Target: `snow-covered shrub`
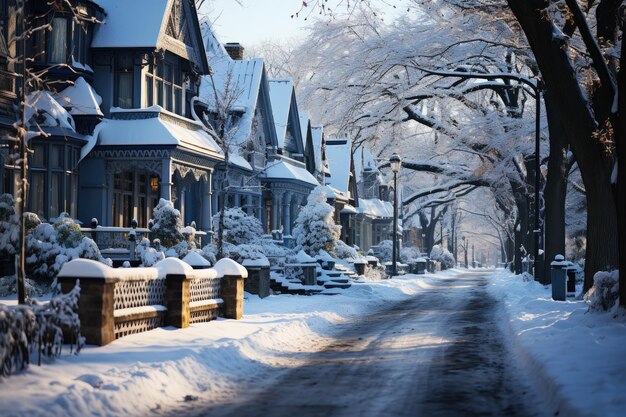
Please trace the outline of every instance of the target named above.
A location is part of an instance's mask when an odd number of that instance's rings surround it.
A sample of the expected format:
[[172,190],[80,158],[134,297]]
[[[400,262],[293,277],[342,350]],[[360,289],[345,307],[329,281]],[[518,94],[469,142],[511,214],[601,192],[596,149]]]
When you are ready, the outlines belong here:
[[18,222],[18,217],[15,212],[14,201],[11,194],[2,194],[0,197],[0,258],[4,258],[17,252],[18,248],[19,235]]
[[585,294],[584,298],[589,306],[589,311],[607,311],[612,309],[618,301],[619,297],[619,270],[615,270],[608,272],[603,271],[597,272],[594,276],[594,283],[591,289]]
[[314,257],[321,249],[332,253],[336,242],[340,236],[341,227],[335,224],[333,216],[335,209],[326,202],[327,197],[323,187],[319,186],[314,189],[308,197],[306,206],[301,209],[295,222],[295,226],[292,233],[296,240],[295,252],[302,250]]
[[216,255],[217,253],[217,246],[216,246],[212,244],[209,244],[204,247],[200,253],[201,255],[213,265],[215,265],[217,261]]
[[22,370],[28,366],[31,352],[40,352],[43,356],[52,357],[59,356],[64,343],[63,332],[64,328],[74,336],[72,341],[78,353],[85,341],[80,335],[80,321],[77,313],[80,288],[77,284],[68,294],[61,294],[52,298],[49,303],[42,305],[21,305],[8,307],[0,304],[0,375],[7,376],[16,371]]
[[142,262],[142,266],[146,267],[150,267],[152,266],[161,260],[165,259],[165,255],[162,251],[158,251],[150,245],[150,240],[144,237],[139,243],[136,248],[137,255]]
[[[237,245],[252,243],[260,237],[263,233],[261,222],[255,217],[249,215],[239,208],[227,208],[224,213],[224,224],[223,241]],[[220,218],[221,212],[219,212],[213,216],[213,228],[216,236],[219,235]]]
[[344,242],[338,239],[335,243],[334,254],[337,258],[342,259],[355,259],[359,257],[358,252],[352,247],[348,245]]
[[[31,297],[38,297],[50,292],[51,288],[50,283],[38,281],[26,278],[24,282],[26,293]],[[17,292],[17,282],[16,275],[12,275],[10,276],[0,277],[0,297],[5,297],[15,295]]]
[[442,247],[438,245],[434,245],[431,251],[430,255],[430,259],[437,262],[441,262],[441,269],[443,270],[453,268],[455,265],[455,261],[454,257],[447,249]]
[[246,260],[267,260],[262,246],[257,244],[243,244],[235,246],[229,247],[228,252],[229,258],[230,258],[241,264]]
[[101,254],[99,249],[93,240],[82,235],[79,225],[75,223],[73,219],[65,215],[61,215],[55,224],[43,223],[39,224],[26,238],[26,247],[27,255],[26,262],[27,272],[31,276],[37,278],[55,278],[64,263],[74,259],[81,258],[96,260],[111,265],[110,260],[104,259]]
[[400,252],[400,258],[403,263],[407,263],[407,264],[414,261],[418,258],[422,257],[422,255],[418,248],[411,246],[409,247],[403,247]]
[[393,253],[393,242],[390,240],[384,240],[377,245],[372,247],[374,255],[379,258],[381,262],[391,261]]
[[182,219],[179,210],[175,209],[171,201],[165,199],[161,199],[153,211],[154,221],[150,234],[151,239],[158,239],[163,246],[170,248],[185,240],[181,232],[183,228]]

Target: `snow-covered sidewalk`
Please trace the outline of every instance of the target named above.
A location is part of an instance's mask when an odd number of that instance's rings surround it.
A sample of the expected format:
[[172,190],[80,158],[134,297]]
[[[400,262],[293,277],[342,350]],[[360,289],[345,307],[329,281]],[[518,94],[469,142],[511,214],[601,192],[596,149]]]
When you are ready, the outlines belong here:
[[[182,329],[164,328],[122,338],[104,347],[87,347],[77,356],[64,356],[45,366],[32,365],[25,373],[0,381],[0,408],[3,416],[135,416],[166,414],[195,399],[204,404],[218,404],[233,398],[248,387],[279,377],[286,369],[302,364],[307,354],[329,343],[336,325],[373,312],[393,301],[400,301],[437,287],[436,281],[454,278],[464,271],[453,271],[423,276],[409,275],[388,280],[353,284],[351,288],[336,296],[271,296],[263,300],[249,295],[245,302],[245,317],[242,321],[219,320]],[[552,398],[553,411],[560,410],[560,415],[620,416],[626,407],[626,361],[622,358],[626,341],[626,326],[623,319],[615,319],[607,314],[586,314],[586,305],[582,301],[553,302],[549,290],[536,283],[525,283],[519,278],[500,271],[490,280],[489,291],[504,302],[510,332],[511,348],[520,353],[539,387]]]
[[558,411],[560,416],[623,416],[626,412],[626,360],[624,356],[626,344],[626,316],[616,317],[610,313],[588,313],[586,302],[573,300],[564,302],[552,301],[551,289],[536,282],[523,282],[522,278],[500,270],[493,277],[489,290],[495,297],[504,301],[509,326],[504,327],[510,331],[511,347],[521,358],[539,390],[545,392],[553,412]]
[[436,275],[415,277],[411,276],[389,280],[355,284],[339,296],[271,296],[262,300],[250,294],[244,302],[245,317],[241,321],[220,320],[194,325],[186,329],[163,328],[122,338],[104,347],[86,346],[77,357],[65,355],[45,366],[31,365],[27,371],[0,382],[0,407],[3,416],[137,416],[165,413],[182,405],[185,401],[198,399],[204,403],[219,402],[232,397],[251,384],[280,376],[280,370],[300,364],[303,355],[326,342],[336,324],[367,314],[393,300],[401,300],[418,294],[428,288],[431,280],[454,276],[455,272],[450,271]]

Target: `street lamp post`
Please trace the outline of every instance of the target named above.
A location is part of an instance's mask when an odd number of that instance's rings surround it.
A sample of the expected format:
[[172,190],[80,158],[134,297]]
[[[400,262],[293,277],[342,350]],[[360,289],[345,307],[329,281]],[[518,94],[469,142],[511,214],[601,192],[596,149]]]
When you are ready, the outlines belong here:
[[394,176],[394,194],[393,217],[393,226],[392,249],[392,276],[397,276],[397,261],[398,245],[397,241],[398,221],[398,203],[397,180],[397,175],[400,169],[402,162],[400,157],[395,152],[390,158],[389,162]]

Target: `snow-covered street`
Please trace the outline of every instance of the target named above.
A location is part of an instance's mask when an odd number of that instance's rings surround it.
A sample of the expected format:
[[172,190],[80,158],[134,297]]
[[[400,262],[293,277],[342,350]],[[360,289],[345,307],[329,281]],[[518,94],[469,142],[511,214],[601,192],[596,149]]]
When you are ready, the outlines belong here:
[[[31,365],[27,371],[4,381],[0,394],[3,416],[55,416],[241,415],[551,415],[561,409],[561,415],[618,416],[625,402],[624,362],[617,359],[624,342],[624,321],[607,313],[587,314],[584,301],[553,302],[544,286],[501,272],[454,270],[430,275],[408,275],[387,280],[355,284],[339,296],[272,296],[263,300],[250,295],[245,303],[245,318],[240,321],[222,319],[181,329],[162,328],[116,340],[106,347],[87,347],[77,356],[66,355],[44,366]],[[591,401],[580,394],[584,386],[601,393]],[[538,386],[545,401],[528,386]]]
[[520,416],[543,415],[530,411],[538,406],[523,378],[525,374],[516,368],[507,351],[498,323],[502,316],[499,304],[486,291],[487,278],[484,272],[455,274],[447,278],[427,280],[427,289],[417,296],[391,300],[370,310],[367,315],[338,324],[321,347],[316,340],[311,347],[314,352],[291,355],[293,359],[275,371],[283,373],[276,379],[261,379],[235,398],[207,408],[197,403],[187,408],[190,415],[205,416],[380,416],[384,415],[397,416],[509,415]]

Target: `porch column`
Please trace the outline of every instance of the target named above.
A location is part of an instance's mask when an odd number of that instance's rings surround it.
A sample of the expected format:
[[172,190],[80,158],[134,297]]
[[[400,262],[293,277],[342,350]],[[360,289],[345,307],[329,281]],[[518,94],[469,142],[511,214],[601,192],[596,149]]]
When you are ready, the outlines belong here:
[[171,193],[172,189],[172,168],[170,159],[163,159],[162,163],[161,176],[160,189],[161,187],[160,197],[169,201],[172,201],[172,197]]
[[205,180],[202,192],[202,221],[201,226],[202,230],[207,231],[211,231],[211,219],[212,215],[211,198],[211,175],[212,174],[208,173]]
[[246,212],[249,216],[253,215],[253,208],[254,210],[253,203],[253,196],[249,194],[247,195],[246,196]]
[[286,236],[291,235],[291,200],[292,196],[291,192],[287,192],[283,198],[283,217],[284,235]]
[[272,230],[278,230],[280,227],[280,218],[279,214],[281,201],[283,192],[273,191],[272,194],[273,199],[272,200]]

